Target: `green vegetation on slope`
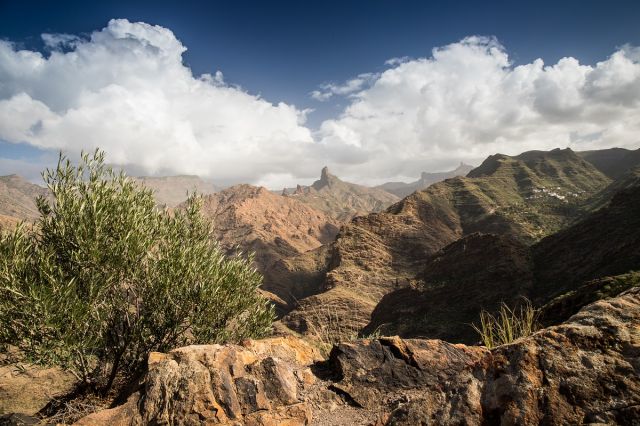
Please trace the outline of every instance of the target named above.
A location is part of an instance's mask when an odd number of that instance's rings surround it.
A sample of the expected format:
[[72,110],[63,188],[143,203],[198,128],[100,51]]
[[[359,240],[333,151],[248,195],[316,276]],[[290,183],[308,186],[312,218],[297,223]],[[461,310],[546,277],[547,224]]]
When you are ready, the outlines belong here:
[[149,351],[164,351],[187,344],[233,341],[263,335],[269,331],[273,318],[272,307],[256,292],[262,278],[251,265],[251,261],[240,257],[226,258],[210,236],[210,225],[200,215],[198,198],[191,198],[185,209],[173,212],[156,210],[152,192],[104,166],[104,154],[96,152],[93,157],[83,155],[81,164],[77,168],[61,157],[57,169],[45,172],[45,179],[53,200],[38,199],[39,220],[33,229],[17,228],[14,232],[0,235],[0,343],[18,346],[35,362],[60,365],[72,370],[86,382],[109,390],[117,373],[132,373],[140,369]]
[[[582,159],[569,149],[562,150],[557,149],[548,152],[540,151],[531,151],[512,157],[498,154],[490,157],[480,166],[469,173],[469,191],[479,198],[484,198],[486,203],[492,207],[492,213],[519,228],[525,240],[534,241],[558,231],[573,222],[581,213],[582,205],[589,197],[602,190],[609,184],[610,180],[589,163]],[[492,232],[494,229],[478,226],[471,231]]]

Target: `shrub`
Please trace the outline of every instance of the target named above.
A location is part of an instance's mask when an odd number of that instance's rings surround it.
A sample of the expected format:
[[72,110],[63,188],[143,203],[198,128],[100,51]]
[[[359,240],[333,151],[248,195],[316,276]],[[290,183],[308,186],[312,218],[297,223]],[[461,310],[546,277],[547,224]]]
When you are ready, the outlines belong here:
[[525,299],[524,303],[517,308],[511,308],[504,303],[502,303],[499,311],[495,316],[483,309],[480,314],[480,327],[474,324],[471,325],[479,335],[483,344],[489,349],[491,349],[497,346],[510,343],[521,337],[529,336],[538,329],[537,320],[538,314],[538,310],[534,308],[529,300]]
[[186,344],[217,343],[261,336],[269,332],[274,316],[272,306],[257,292],[261,277],[252,266],[252,258],[226,257],[211,236],[210,224],[200,215],[201,199],[191,195],[184,209],[173,212],[157,209],[151,191],[140,187],[124,175],[105,166],[103,153],[97,151],[91,156],[84,154],[77,168],[61,155],[57,168],[42,173],[52,197],[38,199],[37,203],[41,216],[33,227],[20,226],[14,231],[0,236],[0,343],[18,345],[35,362],[65,366],[86,382],[101,386],[108,390],[119,372],[130,373],[138,370],[149,351],[163,351]]

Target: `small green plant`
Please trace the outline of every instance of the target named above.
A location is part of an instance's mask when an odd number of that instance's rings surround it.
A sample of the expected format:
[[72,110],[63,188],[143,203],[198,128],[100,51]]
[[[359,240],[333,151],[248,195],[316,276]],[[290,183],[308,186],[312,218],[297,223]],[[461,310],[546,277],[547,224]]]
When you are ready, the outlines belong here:
[[473,323],[472,326],[479,335],[483,344],[489,349],[505,344],[510,343],[521,337],[529,336],[538,329],[537,320],[539,312],[532,305],[528,299],[524,299],[524,303],[513,309],[504,303],[502,303],[498,312],[494,315],[483,309],[480,314],[480,327]]
[[108,391],[119,373],[133,373],[139,369],[150,351],[165,351],[184,344],[218,343],[262,336],[270,331],[274,315],[271,305],[257,291],[262,279],[248,258],[226,257],[211,235],[211,226],[200,214],[201,200],[192,195],[185,208],[172,212],[157,209],[151,191],[138,186],[122,173],[117,173],[104,164],[104,153],[97,151],[91,156],[83,153],[81,163],[76,167],[61,155],[57,168],[43,172],[43,177],[51,194],[50,198],[39,198],[37,204],[41,215],[34,227],[18,226],[13,232],[0,234],[0,344],[18,345],[33,362],[60,365],[74,372],[85,382]]

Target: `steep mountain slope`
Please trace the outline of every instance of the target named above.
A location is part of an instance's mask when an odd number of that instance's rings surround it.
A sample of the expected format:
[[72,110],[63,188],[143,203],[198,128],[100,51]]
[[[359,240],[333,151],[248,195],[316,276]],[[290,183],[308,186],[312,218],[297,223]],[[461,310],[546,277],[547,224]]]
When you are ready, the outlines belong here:
[[204,180],[197,176],[192,176],[184,175],[182,176],[142,177],[132,178],[136,181],[142,184],[153,191],[157,204],[161,206],[174,207],[183,202],[187,199],[187,193],[191,193],[196,192],[203,195],[211,194],[220,190],[213,184]]
[[313,207],[314,209],[322,211],[341,221],[346,221],[355,216],[383,210],[400,198],[381,189],[367,187],[343,181],[330,173],[326,166],[321,170],[321,177],[310,186],[298,186],[295,190],[289,189],[284,189],[282,195],[290,198],[294,198]]
[[640,149],[634,150],[630,150],[622,148],[613,148],[609,149],[577,152],[578,155],[592,164],[605,175],[613,179],[619,178],[630,169],[640,165]]
[[592,197],[586,200],[583,205],[583,209],[586,213],[595,211],[607,205],[617,193],[625,189],[631,188],[636,186],[640,186],[640,165],[631,168],[621,174],[611,183]]
[[503,301],[511,306],[517,304],[523,295],[539,306],[550,305],[545,311],[545,323],[556,323],[565,320],[582,306],[604,296],[612,296],[638,283],[640,279],[630,271],[640,270],[640,186],[619,192],[609,205],[570,227],[546,238],[530,247],[502,236],[474,234],[456,241],[426,261],[424,269],[419,276],[422,284],[387,295],[375,309],[367,331],[382,327],[385,333],[409,336],[437,337],[452,341],[473,343],[477,338],[469,323],[478,322],[480,309],[495,311]]
[[[239,185],[205,196],[202,211],[212,221],[214,235],[224,249],[231,253],[238,249],[244,253],[255,252],[256,267],[263,272],[272,266],[276,261],[312,250],[332,241],[338,231],[336,221],[327,215],[293,199],[274,194],[264,188],[247,185]],[[288,297],[288,293],[279,289],[277,281],[273,284],[265,277],[264,288],[282,297]]]
[[509,235],[520,242],[529,244],[564,227],[578,215],[580,202],[606,186],[611,181],[589,163],[577,156],[573,151],[566,149],[547,152],[535,151],[512,157],[501,155],[492,156],[465,177],[458,177],[435,184],[423,191],[416,192],[382,212],[356,218],[342,228],[327,257],[331,261],[326,266],[326,275],[316,293],[301,301],[295,309],[282,319],[285,325],[303,332],[318,328],[332,314],[344,319],[343,326],[352,332],[360,330],[368,323],[371,312],[384,295],[408,284],[424,267],[425,259],[462,236],[477,232]]
[[601,277],[621,274],[633,270],[640,270],[640,185],[622,191],[615,195],[608,206],[592,214],[585,219],[567,229],[561,231],[544,239],[531,248],[535,261],[536,287],[532,297],[542,303],[552,297],[573,289],[586,281]]
[[39,216],[36,205],[35,200],[38,196],[46,196],[48,193],[47,189],[29,182],[23,178],[17,175],[10,175],[6,176],[0,176],[0,216],[5,216],[2,220],[5,224],[14,223],[20,220],[33,220]]
[[451,178],[458,176],[466,176],[474,167],[460,162],[460,165],[455,169],[450,171],[433,173],[423,172],[419,180],[410,183],[398,182],[388,182],[376,187],[384,190],[402,198],[407,196],[416,191],[425,189],[432,184]]
[[18,218],[10,216],[0,215],[0,229],[4,228],[5,229],[11,229],[15,227],[20,221]]

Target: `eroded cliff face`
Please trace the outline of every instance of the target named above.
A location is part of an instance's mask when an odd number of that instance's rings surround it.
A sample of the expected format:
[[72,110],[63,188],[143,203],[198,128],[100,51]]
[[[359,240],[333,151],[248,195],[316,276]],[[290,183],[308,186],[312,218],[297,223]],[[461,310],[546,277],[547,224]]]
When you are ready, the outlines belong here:
[[452,344],[438,340],[404,339],[394,337],[346,342],[335,345],[328,359],[319,362],[319,354],[308,344],[294,337],[282,337],[231,345],[192,346],[175,350],[167,354],[151,354],[144,387],[122,406],[93,414],[79,421],[79,425],[127,425],[150,424],[343,425],[352,424],[401,425],[432,424],[575,424],[596,423],[637,424],[640,420],[640,288],[636,287],[617,297],[596,302],[584,308],[562,325],[554,326],[490,351],[483,347]]

